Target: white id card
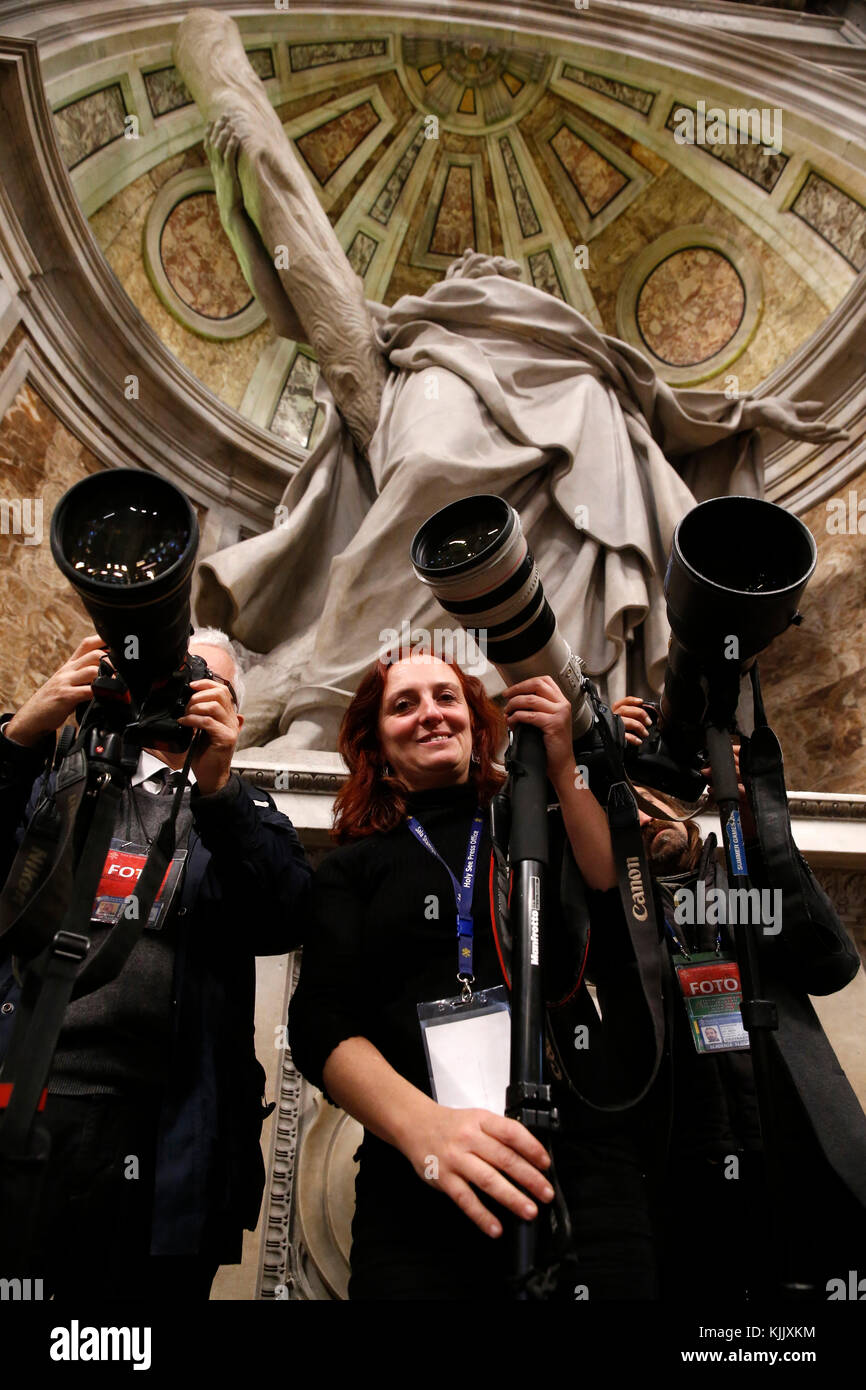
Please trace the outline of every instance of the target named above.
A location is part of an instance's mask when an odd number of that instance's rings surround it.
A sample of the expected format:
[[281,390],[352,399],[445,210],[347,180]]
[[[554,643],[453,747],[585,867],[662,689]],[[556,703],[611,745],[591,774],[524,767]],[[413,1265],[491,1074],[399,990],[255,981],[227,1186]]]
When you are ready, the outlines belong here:
[[482,1108],[503,1116],[510,1068],[510,1011],[505,986],[478,992],[466,1003],[461,996],[418,1005],[418,1015],[424,1043],[433,1098],[440,1104],[456,1108]]

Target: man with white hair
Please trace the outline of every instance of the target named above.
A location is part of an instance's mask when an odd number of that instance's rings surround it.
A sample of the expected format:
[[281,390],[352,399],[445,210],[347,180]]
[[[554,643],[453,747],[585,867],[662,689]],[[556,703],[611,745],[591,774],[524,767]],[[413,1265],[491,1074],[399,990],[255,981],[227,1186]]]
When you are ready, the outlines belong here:
[[[260,1146],[265,1075],[254,1053],[255,956],[284,953],[299,945],[306,926],[310,872],[296,833],[265,792],[245,784],[230,766],[242,725],[243,679],[230,641],[218,629],[200,629],[190,638],[189,651],[207,662],[208,677],[194,681],[181,725],[200,733],[178,814],[175,856],[148,920],[117,978],[69,1004],[50,1073],[43,1123],[52,1141],[31,1252],[31,1271],[56,1298],[73,1292],[105,1297],[164,1299],[207,1298],[218,1265],[240,1260],[242,1228],[255,1228],[265,1176]],[[14,715],[0,717],[0,881],[4,880],[31,814],[56,731],[90,695],[105,643],[92,634]],[[117,873],[136,876],[173,802],[171,771],[183,767],[185,754],[146,748],[122,796],[114,837],[88,927],[93,955],[117,921]],[[3,957],[0,941],[0,1059],[8,1047],[21,995],[10,959]]]

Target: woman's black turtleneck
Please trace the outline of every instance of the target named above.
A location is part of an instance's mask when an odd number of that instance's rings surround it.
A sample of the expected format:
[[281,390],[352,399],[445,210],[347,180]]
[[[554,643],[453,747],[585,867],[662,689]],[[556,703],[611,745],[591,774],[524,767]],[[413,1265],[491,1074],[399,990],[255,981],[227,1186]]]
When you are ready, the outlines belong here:
[[[447,870],[418,842],[404,822],[392,832],[369,836],[332,851],[320,867],[314,883],[315,924],[305,951],[300,979],[290,1010],[291,1044],[295,1064],[310,1081],[322,1088],[322,1070],[329,1055],[346,1037],[363,1036],[375,1045],[396,1071],[426,1093],[431,1094],[417,1011],[418,1003],[458,995],[455,895]],[[472,783],[411,793],[407,804],[456,878],[461,878],[477,797]],[[502,983],[491,927],[489,893],[490,840],[485,816],[472,906],[475,925],[474,972],[478,988]]]

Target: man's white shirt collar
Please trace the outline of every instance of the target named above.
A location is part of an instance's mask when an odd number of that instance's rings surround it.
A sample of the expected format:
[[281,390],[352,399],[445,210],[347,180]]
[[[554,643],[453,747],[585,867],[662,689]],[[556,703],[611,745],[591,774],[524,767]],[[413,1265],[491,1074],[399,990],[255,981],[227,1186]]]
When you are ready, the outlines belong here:
[[[137,768],[131,779],[131,785],[136,786],[155,777],[157,773],[161,774],[164,770],[173,771],[167,764],[147,750],[142,750]],[[188,785],[194,785],[196,780],[195,775],[191,768],[188,774]]]

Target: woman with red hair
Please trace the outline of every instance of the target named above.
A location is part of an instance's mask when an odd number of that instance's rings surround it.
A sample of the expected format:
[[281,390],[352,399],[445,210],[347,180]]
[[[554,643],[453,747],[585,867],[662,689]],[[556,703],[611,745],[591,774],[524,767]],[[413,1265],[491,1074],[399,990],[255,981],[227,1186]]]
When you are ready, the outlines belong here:
[[434,656],[411,654],[389,664],[380,661],[363,679],[342,723],[339,746],[350,776],[337,797],[334,834],[340,845],[319,868],[315,889],[316,917],[290,1014],[293,1058],[303,1074],[364,1125],[353,1228],[351,1298],[486,1298],[507,1296],[508,1243],[499,1241],[506,1213],[531,1220],[553,1196],[546,1150],[520,1123],[485,1108],[451,1108],[433,1100],[417,1005],[455,995],[466,977],[455,949],[455,900],[471,858],[467,846],[476,827],[478,875],[471,902],[471,973],[476,991],[502,984],[491,924],[486,877],[491,845],[481,817],[505,776],[496,761],[508,726],[531,723],[543,732],[549,778],[555,790],[574,857],[588,887],[606,893],[616,882],[606,814],[575,774],[569,703],[549,676],[529,679],[505,691],[505,719],[485,693],[480,681]]

